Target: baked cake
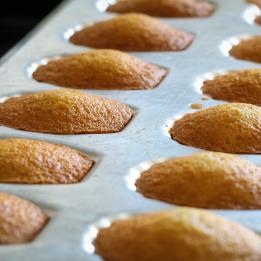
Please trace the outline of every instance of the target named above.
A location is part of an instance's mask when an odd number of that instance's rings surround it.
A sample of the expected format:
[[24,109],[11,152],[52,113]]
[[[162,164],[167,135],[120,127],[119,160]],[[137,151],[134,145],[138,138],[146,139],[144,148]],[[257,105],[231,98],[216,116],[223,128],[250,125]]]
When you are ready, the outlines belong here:
[[157,86],[166,74],[166,70],[162,69],[155,65],[149,64],[135,57],[116,50],[95,50],[50,61],[45,65],[41,65],[33,74],[34,79],[38,81],[71,88],[90,89],[121,89],[125,90],[132,89],[151,89]]
[[177,29],[174,27],[164,23],[157,19],[146,15],[131,13],[118,16],[108,20],[96,23],[93,25],[88,26],[77,32],[70,38],[70,41],[75,44],[80,45],[97,48],[107,48],[128,51],[180,51],[186,49],[192,42],[194,38],[194,34]]
[[232,103],[230,104],[224,104],[205,109],[185,115],[179,120],[175,121],[170,131],[171,137],[175,140],[186,145],[208,150],[221,152],[234,153],[242,153],[257,154],[261,153],[261,108],[258,106],[241,103]]
[[239,224],[228,221],[207,211],[187,208],[177,208],[169,211],[138,215],[125,220],[114,221],[110,227],[101,229],[94,243],[96,248],[96,252],[106,260],[111,261],[157,261],[161,260],[168,261],[253,261],[261,261],[261,238],[255,233]]
[[48,217],[39,207],[32,203],[28,201],[12,195],[0,192],[0,245],[5,244],[19,244],[28,242],[32,241],[35,237],[42,229],[48,221]]
[[[247,0],[248,3],[249,1],[249,3],[257,5],[260,9],[261,7],[261,0]],[[261,24],[261,16],[260,15],[256,17],[255,21],[257,24]]]
[[242,39],[239,43],[238,45],[234,45],[230,51],[230,55],[237,59],[250,61],[258,63],[261,63],[261,36],[254,36],[248,39]]
[[114,100],[109,99],[102,97],[71,90],[54,90],[16,97],[11,98],[0,104],[0,124],[12,128],[35,132],[58,134],[82,134],[109,133],[120,132],[128,123],[134,114],[133,110],[126,105]]
[[247,0],[248,3],[254,4],[261,8],[261,0]]
[[124,13],[133,12],[145,13],[153,16],[166,17],[206,17],[212,14],[215,9],[215,5],[207,1],[203,0],[119,0],[114,4],[110,5],[107,11],[110,12]]
[[202,90],[204,94],[208,95],[215,99],[228,101],[233,102],[237,102],[248,103],[261,106],[261,69],[259,68],[257,69],[253,69],[234,71],[229,72],[225,74],[215,76],[213,80],[206,80],[203,84]]
[[254,165],[250,162],[239,157],[228,154],[215,152],[208,152],[180,158],[172,159],[154,165],[150,168],[142,173],[140,177],[136,182],[137,190],[145,196],[151,198],[160,200],[174,204],[200,208],[223,209],[261,209],[261,168]]
[[6,139],[0,140],[0,183],[14,183],[37,184],[61,184],[78,183],[84,178],[95,163],[84,154],[63,145],[54,144],[46,142],[26,139],[18,139],[12,138],[10,139]]
[[260,15],[255,18],[255,22],[260,25],[261,25],[261,16]]

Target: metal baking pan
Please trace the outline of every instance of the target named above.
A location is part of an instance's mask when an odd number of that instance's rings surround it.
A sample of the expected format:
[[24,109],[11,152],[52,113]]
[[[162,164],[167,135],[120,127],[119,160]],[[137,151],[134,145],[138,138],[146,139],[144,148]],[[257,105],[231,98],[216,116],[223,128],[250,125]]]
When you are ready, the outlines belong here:
[[[166,23],[196,33],[195,41],[187,50],[180,52],[145,52],[132,54],[144,60],[167,68],[169,73],[156,89],[141,91],[120,91],[88,90],[87,92],[119,100],[135,108],[136,116],[122,132],[113,134],[89,135],[55,135],[27,132],[0,126],[0,138],[9,137],[19,137],[37,139],[69,145],[85,152],[97,161],[91,172],[81,183],[72,185],[17,185],[1,184],[0,189],[33,201],[43,208],[51,218],[50,222],[33,242],[22,245],[0,246],[0,261],[25,260],[49,261],[54,260],[83,260],[96,261],[102,259],[90,253],[87,238],[91,226],[103,218],[126,214],[132,214],[173,208],[173,205],[145,198],[131,189],[132,174],[162,158],[178,157],[197,153],[201,150],[179,144],[171,139],[167,131],[170,123],[182,114],[192,111],[190,107],[191,103],[203,103],[206,108],[223,102],[210,99],[202,102],[202,95],[199,90],[199,84],[205,76],[209,77],[213,72],[247,68],[260,67],[257,63],[236,60],[226,55],[230,42],[243,35],[259,34],[261,28],[251,22],[256,8],[248,4],[243,0],[216,0],[217,10],[211,17],[204,18],[162,19]],[[15,95],[59,88],[51,85],[38,83],[28,76],[28,69],[34,63],[49,57],[82,52],[89,49],[71,44],[65,39],[64,33],[78,25],[87,24],[109,18],[117,14],[102,12],[105,0],[73,0],[65,2],[21,43],[1,60],[0,73],[0,98]],[[230,219],[235,220],[261,233],[261,211],[214,211]],[[240,155],[258,164],[261,159],[259,155]]]

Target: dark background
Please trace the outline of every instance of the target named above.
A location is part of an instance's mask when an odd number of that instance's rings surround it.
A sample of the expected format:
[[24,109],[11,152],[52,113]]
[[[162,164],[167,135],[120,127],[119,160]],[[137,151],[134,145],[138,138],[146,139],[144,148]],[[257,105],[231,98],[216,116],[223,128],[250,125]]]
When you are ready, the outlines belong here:
[[15,1],[9,0],[4,0],[0,8],[0,34],[1,32],[0,41],[0,57],[22,38],[27,33],[45,17],[49,13],[62,1],[60,0],[38,0],[32,1],[24,0],[26,1],[20,0]]

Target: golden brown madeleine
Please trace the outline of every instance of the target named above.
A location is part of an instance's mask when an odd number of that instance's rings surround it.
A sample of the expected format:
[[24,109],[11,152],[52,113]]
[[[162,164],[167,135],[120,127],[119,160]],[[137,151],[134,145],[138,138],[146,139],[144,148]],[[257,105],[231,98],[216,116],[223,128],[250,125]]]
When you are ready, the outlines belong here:
[[166,17],[205,17],[211,15],[215,9],[215,5],[204,0],[118,0],[115,4],[111,5],[107,10],[108,12],[112,12],[125,13],[132,12],[145,13],[153,16]]
[[260,15],[256,17],[255,22],[260,25],[261,25],[261,16]]
[[250,61],[258,63],[261,63],[261,36],[254,36],[248,39],[242,39],[239,43],[238,45],[233,46],[231,50],[230,51],[230,55],[237,59]]
[[97,48],[107,48],[128,51],[178,51],[186,49],[190,45],[194,38],[193,34],[177,29],[169,25],[163,23],[159,20],[146,15],[132,13],[118,16],[109,20],[100,22],[90,26],[88,26],[77,32],[70,38],[70,41],[75,44]]
[[261,168],[254,165],[250,162],[239,157],[223,153],[208,152],[175,159],[171,159],[161,163],[153,165],[150,169],[144,171],[136,182],[137,190],[145,196],[175,204],[193,207],[219,209],[261,209]]
[[[249,3],[257,5],[260,9],[261,7],[261,0],[247,0],[248,4]],[[261,24],[261,16],[260,15],[256,17],[255,21],[257,24]]]
[[0,244],[19,244],[28,242],[32,241],[48,221],[48,217],[39,207],[32,203],[28,201],[12,195],[0,192]]
[[80,182],[87,174],[92,167],[94,162],[85,155],[78,151],[65,146],[46,142],[26,139],[15,139],[10,139],[0,140],[0,183],[11,183],[34,184],[67,184]]
[[40,92],[34,94],[11,98],[0,104],[0,124],[17,129],[36,132],[59,134],[107,133],[120,132],[127,124],[131,119],[134,113],[133,110],[126,105],[114,100],[109,99],[102,97],[71,90],[56,90],[52,91]]
[[261,0],[247,0],[248,3],[254,4],[261,8]]
[[111,226],[100,230],[94,243],[96,247],[96,252],[106,260],[113,261],[157,261],[161,260],[168,261],[242,261],[261,261],[261,238],[255,233],[239,224],[228,221],[207,211],[187,208],[176,208],[176,210],[148,214],[138,215],[126,220],[114,221]]
[[261,108],[253,105],[240,103],[233,103],[229,104],[224,104],[205,109],[194,113],[187,114],[180,119],[175,121],[170,131],[172,138],[183,144],[207,150],[232,153],[242,153],[257,154],[261,153]]
[[44,82],[71,88],[90,89],[151,89],[157,86],[166,74],[166,70],[160,68],[154,65],[146,63],[139,59],[119,51],[111,50],[96,50],[62,58],[57,60],[49,61],[47,65],[40,66],[33,74],[34,79],[40,82]]
[[233,102],[237,102],[248,103],[261,106],[261,69],[257,69],[253,69],[234,71],[229,72],[225,74],[215,76],[213,80],[208,80],[204,81],[202,88],[203,93],[215,99],[228,101]]

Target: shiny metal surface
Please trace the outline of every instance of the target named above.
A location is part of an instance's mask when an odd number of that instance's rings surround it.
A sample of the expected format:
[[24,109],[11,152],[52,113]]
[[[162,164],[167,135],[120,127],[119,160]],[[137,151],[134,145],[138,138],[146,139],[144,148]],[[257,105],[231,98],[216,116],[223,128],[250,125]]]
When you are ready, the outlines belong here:
[[[236,60],[224,54],[222,46],[231,43],[226,41],[245,35],[254,35],[260,33],[260,26],[249,23],[252,13],[249,5],[243,0],[216,0],[217,9],[213,16],[208,18],[182,19],[161,19],[168,24],[196,33],[195,42],[184,52],[145,52],[132,54],[149,62],[168,68],[169,74],[156,89],[144,91],[110,91],[90,90],[86,92],[117,99],[137,109],[137,114],[127,127],[121,133],[100,135],[53,135],[20,131],[0,126],[0,138],[7,137],[18,137],[38,139],[65,144],[80,149],[98,161],[89,175],[80,184],[68,185],[15,185],[1,184],[0,189],[36,202],[51,216],[51,220],[39,236],[32,243],[16,246],[0,246],[0,261],[35,260],[39,261],[62,260],[81,260],[96,261],[101,259],[87,252],[86,239],[90,226],[105,217],[167,209],[175,206],[146,198],[131,189],[127,182],[132,171],[139,170],[143,163],[153,162],[163,158],[179,157],[199,152],[200,150],[182,145],[172,140],[167,131],[173,120],[188,112],[193,111],[189,106],[193,103],[202,103],[207,107],[222,103],[223,101],[203,100],[198,85],[201,79],[216,72],[237,69],[260,67],[259,64]],[[97,8],[95,0],[72,0],[64,5],[41,26],[34,33],[20,48],[4,59],[0,67],[0,99],[7,96],[60,88],[47,84],[42,84],[35,81],[28,76],[28,68],[34,63],[50,57],[81,52],[89,48],[75,46],[64,39],[64,33],[80,24],[86,24],[110,18],[116,14],[100,12]],[[214,211],[228,218],[242,223],[261,233],[261,211]],[[241,155],[258,164],[261,159],[259,155]],[[246,20],[246,10],[248,15]]]

